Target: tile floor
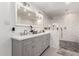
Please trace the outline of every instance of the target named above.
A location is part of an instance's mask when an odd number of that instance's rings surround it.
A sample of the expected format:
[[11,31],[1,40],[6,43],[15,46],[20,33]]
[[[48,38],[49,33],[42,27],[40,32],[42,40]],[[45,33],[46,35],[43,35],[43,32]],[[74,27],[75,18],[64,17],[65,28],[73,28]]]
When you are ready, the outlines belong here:
[[60,49],[59,49],[57,53],[60,54],[62,54],[64,56],[79,56],[79,53],[77,52],[75,52],[71,50],[63,49],[64,48]]
[[79,56],[79,53],[78,53],[64,49],[57,49],[53,48],[49,48],[41,55],[44,56]]
[[44,56],[63,56],[61,55],[55,52],[57,52],[57,49],[53,48],[49,48],[41,55]]

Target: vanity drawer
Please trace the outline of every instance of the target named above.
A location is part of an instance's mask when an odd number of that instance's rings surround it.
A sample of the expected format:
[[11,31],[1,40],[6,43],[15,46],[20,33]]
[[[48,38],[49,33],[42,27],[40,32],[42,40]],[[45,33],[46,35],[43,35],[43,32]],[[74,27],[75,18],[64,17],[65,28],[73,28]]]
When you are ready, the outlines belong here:
[[24,45],[22,49],[22,55],[25,56],[33,56],[33,49],[31,44],[27,45],[29,44],[25,45]]

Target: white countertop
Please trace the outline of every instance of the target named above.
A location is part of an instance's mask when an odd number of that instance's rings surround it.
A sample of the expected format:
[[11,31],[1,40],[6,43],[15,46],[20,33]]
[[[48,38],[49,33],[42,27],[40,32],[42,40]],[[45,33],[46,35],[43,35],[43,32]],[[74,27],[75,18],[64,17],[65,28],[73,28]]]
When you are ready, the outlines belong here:
[[42,35],[50,33],[51,32],[46,32],[37,34],[27,35],[22,36],[18,35],[12,35],[11,38],[17,40],[24,40],[30,38],[36,37]]

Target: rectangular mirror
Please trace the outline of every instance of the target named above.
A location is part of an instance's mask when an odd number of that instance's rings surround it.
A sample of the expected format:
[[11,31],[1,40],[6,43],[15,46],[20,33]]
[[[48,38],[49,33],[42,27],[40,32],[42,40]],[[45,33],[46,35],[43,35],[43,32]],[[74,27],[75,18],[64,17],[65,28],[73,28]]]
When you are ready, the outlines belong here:
[[17,13],[16,18],[16,24],[25,25],[38,25],[42,23],[43,23],[43,16],[36,11],[35,12],[33,8],[32,10],[32,8],[31,4],[30,4],[26,2],[18,2],[20,3],[16,3],[16,15]]

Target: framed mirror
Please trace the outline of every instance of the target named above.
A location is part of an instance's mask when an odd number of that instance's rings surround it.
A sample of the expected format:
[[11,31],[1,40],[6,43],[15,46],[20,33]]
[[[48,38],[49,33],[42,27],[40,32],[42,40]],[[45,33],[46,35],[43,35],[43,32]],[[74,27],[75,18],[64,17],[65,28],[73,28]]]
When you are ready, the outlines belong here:
[[40,22],[44,22],[40,20],[43,20],[43,15],[38,13],[38,12],[33,10],[31,4],[26,2],[19,2],[17,3],[16,4],[16,25],[38,25],[38,22],[40,25]]

